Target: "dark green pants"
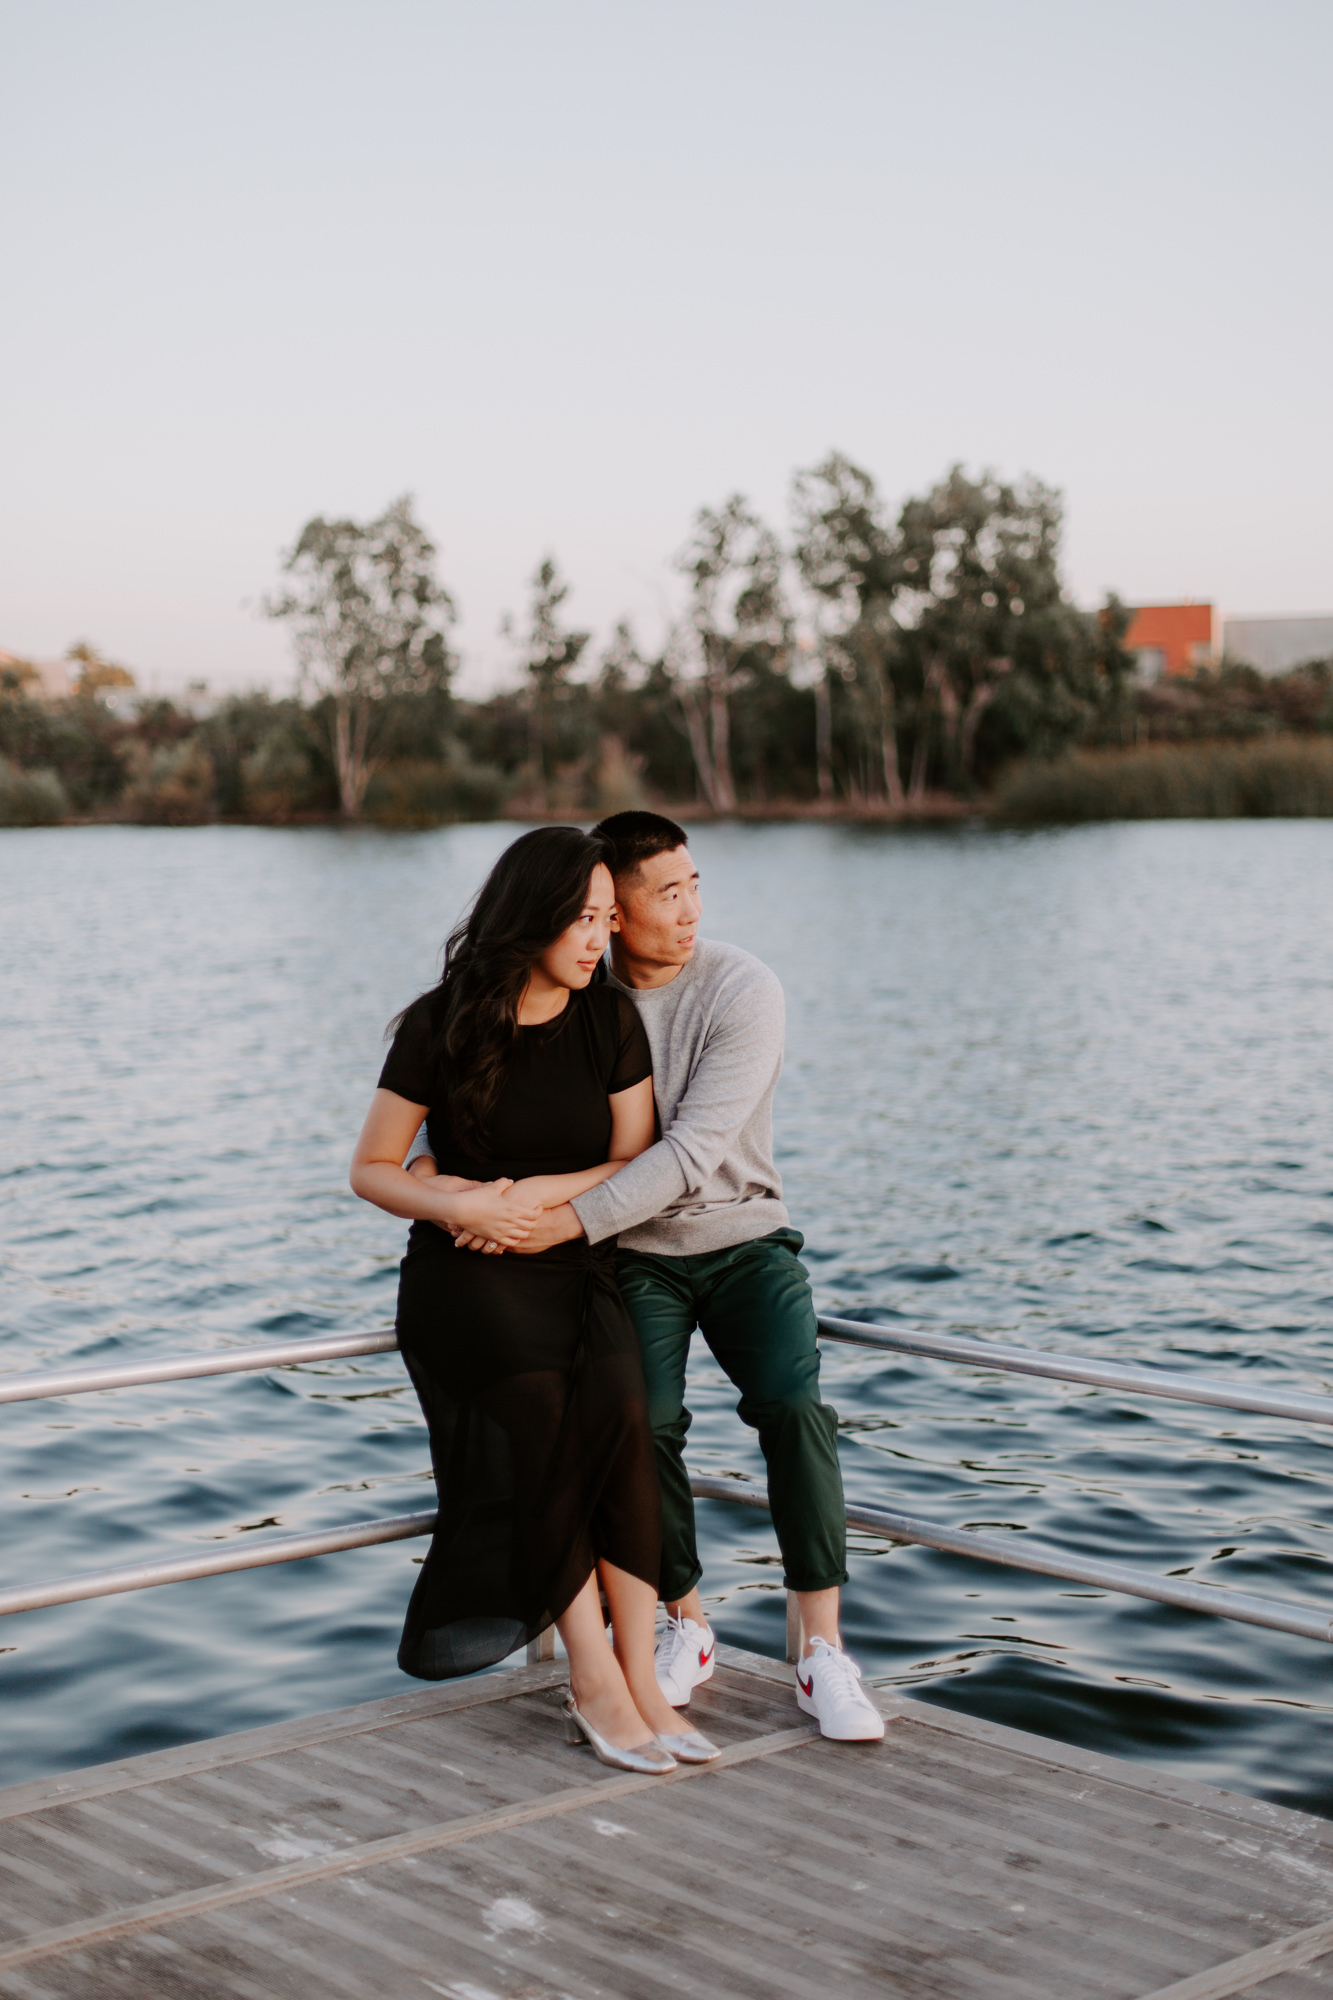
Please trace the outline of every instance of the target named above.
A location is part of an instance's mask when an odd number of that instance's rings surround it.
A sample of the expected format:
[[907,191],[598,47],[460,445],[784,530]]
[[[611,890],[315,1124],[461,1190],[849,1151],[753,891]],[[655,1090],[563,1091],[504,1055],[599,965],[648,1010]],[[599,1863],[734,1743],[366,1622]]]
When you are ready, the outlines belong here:
[[820,1401],[816,1320],[806,1271],[798,1259],[804,1238],[791,1228],[723,1250],[691,1256],[668,1256],[623,1249],[617,1255],[617,1279],[640,1338],[661,1492],[663,1521],[661,1597],[674,1603],[700,1580],[693,1507],[683,1449],[692,1418],[683,1405],[690,1338],[696,1327],[739,1393],[738,1415],[758,1433],[767,1468],[769,1498],[788,1588],[805,1591],[839,1586],[847,1581],[845,1510],[836,1443],[836,1412]]

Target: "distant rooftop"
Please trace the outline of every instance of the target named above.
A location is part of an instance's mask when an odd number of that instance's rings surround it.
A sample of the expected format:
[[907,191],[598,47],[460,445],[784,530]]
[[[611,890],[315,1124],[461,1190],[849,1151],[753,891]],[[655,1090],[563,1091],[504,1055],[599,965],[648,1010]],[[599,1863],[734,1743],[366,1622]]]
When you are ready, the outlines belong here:
[[1333,660],[1333,612],[1262,616],[1228,616],[1223,623],[1223,656],[1228,660],[1249,664],[1265,675],[1277,675],[1311,660]]
[[1182,602],[1135,607],[1124,644],[1136,657],[1141,680],[1191,676],[1214,659],[1217,653],[1216,614],[1211,602],[1188,600]]
[[25,681],[34,682],[42,697],[48,700],[61,700],[73,691],[77,674],[77,664],[66,660],[56,661],[33,661],[0,649],[0,670],[9,669],[16,670]]
[[1140,678],[1145,681],[1191,676],[1203,668],[1226,662],[1250,665],[1266,676],[1275,676],[1312,660],[1333,660],[1333,612],[1244,616],[1220,615],[1210,601],[1188,600],[1135,607],[1124,644],[1136,656]]

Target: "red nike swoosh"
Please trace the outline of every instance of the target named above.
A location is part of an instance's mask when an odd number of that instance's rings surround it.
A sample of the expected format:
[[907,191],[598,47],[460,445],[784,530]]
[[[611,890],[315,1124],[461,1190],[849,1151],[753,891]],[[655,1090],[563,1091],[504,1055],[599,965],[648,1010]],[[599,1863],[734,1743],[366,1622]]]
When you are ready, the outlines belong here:
[[813,1683],[812,1677],[807,1681],[802,1681],[798,1673],[797,1678],[798,1685],[803,1693],[808,1696],[811,1694]]
[[699,1663],[701,1668],[706,1666],[712,1657],[715,1646],[714,1641],[714,1647],[705,1652],[701,1647],[699,1654]]

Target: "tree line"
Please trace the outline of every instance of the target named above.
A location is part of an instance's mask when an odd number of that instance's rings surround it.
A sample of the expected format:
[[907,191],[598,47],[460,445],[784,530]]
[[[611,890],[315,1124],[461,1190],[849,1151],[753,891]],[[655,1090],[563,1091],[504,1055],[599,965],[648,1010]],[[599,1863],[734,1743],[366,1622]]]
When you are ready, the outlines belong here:
[[[904,809],[921,804],[931,786],[965,795],[1009,756],[1057,750],[1121,704],[1132,663],[1120,644],[1129,615],[1112,600],[1097,614],[1075,608],[1059,574],[1060,498],[1041,482],[970,478],[958,467],[892,518],[869,474],[839,453],[793,478],[790,532],[781,537],[740,494],[698,512],[689,538],[672,563],[681,585],[679,609],[655,658],[645,658],[627,621],[596,660],[564,612],[569,588],[551,557],[537,568],[519,642],[521,686],[482,705],[466,733],[486,761],[516,776],[534,808],[550,808],[554,794],[590,781],[609,754],[621,773],[722,814],[780,797]],[[403,696],[449,696],[455,602],[435,573],[436,552],[402,499],[373,522],[311,520],[289,553],[269,613],[289,623],[307,694],[327,704],[342,812],[359,813]]]
[[27,785],[28,816],[107,815],[178,824],[218,817],[286,821],[333,816],[406,825],[501,814],[575,816],[653,801],[719,814],[776,807],[897,815],[979,798],[1017,758],[1049,759],[1072,747],[1140,742],[1146,737],[1328,726],[1328,674],[1264,683],[1244,669],[1198,679],[1182,690],[1138,690],[1123,641],[1131,613],[1113,596],[1095,612],[1076,607],[1060,573],[1061,498],[1035,477],[1012,482],[955,468],[893,512],[866,471],[837,452],[793,477],[787,526],[781,533],[739,494],[700,510],[674,562],[677,611],[658,647],[646,654],[627,620],[600,647],[568,618],[569,585],[552,556],[536,566],[523,615],[505,622],[517,663],[512,685],[479,702],[457,696],[456,600],[439,573],[439,554],[404,497],[367,522],[315,517],[293,541],[264,610],[290,630],[299,676],[293,697],[232,696],[202,714],[189,704],[126,698],[127,675],[83,646],[75,695],[63,703],[39,702],[20,668],[0,674],[0,810]]

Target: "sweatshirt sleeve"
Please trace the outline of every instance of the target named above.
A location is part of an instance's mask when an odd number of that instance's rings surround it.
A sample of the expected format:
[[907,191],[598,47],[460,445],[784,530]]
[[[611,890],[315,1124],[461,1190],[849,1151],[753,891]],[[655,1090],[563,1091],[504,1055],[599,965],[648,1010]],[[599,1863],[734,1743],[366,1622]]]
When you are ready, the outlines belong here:
[[630,1162],[609,1180],[574,1198],[572,1204],[590,1243],[599,1242],[664,1211],[688,1191],[679,1160],[668,1139],[660,1140]]
[[651,1219],[676,1202],[699,1191],[714,1176],[778,1074],[782,1061],[785,1009],[781,984],[768,968],[757,965],[717,1010],[684,1094],[663,1137],[607,1181],[575,1198],[573,1204],[590,1242],[596,1242]]

